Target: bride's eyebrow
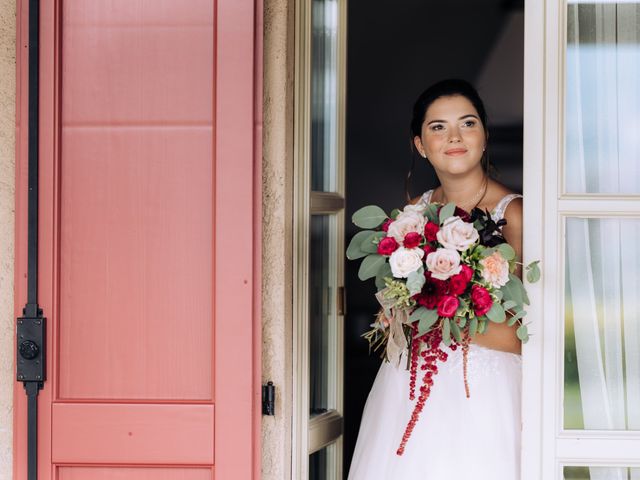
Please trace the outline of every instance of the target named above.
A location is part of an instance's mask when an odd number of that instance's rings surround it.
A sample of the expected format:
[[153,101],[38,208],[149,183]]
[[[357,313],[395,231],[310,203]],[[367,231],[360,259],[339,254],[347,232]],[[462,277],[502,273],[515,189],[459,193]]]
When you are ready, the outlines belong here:
[[[468,117],[472,117],[478,119],[479,121],[479,119],[476,115],[470,114],[460,116],[458,120],[460,120],[464,119]],[[447,123],[447,121],[445,120],[433,120],[427,123],[429,124],[426,125],[430,125],[432,123]]]

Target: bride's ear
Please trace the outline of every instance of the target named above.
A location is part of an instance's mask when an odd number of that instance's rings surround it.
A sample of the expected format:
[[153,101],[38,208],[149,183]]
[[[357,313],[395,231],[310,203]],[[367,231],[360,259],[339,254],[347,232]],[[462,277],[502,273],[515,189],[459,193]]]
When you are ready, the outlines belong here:
[[415,137],[414,135],[414,145],[419,154],[424,158],[426,158],[426,156],[420,137],[416,135]]

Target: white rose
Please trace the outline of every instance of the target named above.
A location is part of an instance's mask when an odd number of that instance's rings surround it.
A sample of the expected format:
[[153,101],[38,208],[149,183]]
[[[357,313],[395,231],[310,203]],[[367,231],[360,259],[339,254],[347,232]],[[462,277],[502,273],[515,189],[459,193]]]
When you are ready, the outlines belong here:
[[447,218],[444,223],[436,235],[438,241],[443,247],[460,251],[464,251],[479,240],[479,234],[472,224],[464,221],[457,216]]
[[489,282],[493,287],[498,288],[505,285],[509,280],[509,262],[497,251],[480,261],[482,268],[482,277]]
[[425,218],[421,213],[409,210],[399,213],[395,220],[389,225],[387,235],[392,237],[401,245],[407,233],[414,232],[421,234],[424,232]]
[[400,247],[391,254],[389,261],[393,276],[397,278],[407,278],[409,274],[419,269],[422,265],[422,259],[424,255],[424,251],[422,249],[418,248],[407,249],[403,247]]
[[427,269],[432,273],[432,277],[441,280],[446,280],[453,275],[458,273],[461,271],[460,256],[456,250],[444,248],[438,248],[435,252],[431,252],[427,257],[426,261]]

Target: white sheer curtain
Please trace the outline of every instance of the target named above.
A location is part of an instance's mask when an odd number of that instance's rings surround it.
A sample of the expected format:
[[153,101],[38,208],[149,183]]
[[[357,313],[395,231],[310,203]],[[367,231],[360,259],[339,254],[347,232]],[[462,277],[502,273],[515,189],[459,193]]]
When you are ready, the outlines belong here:
[[[640,2],[591,2],[587,4],[568,4],[566,69],[566,163],[566,192],[588,194],[640,194]],[[640,278],[640,220],[613,218],[592,219],[570,218],[566,222],[568,302],[573,314],[576,352],[584,428],[599,430],[640,430]],[[591,468],[591,479],[640,480],[640,469],[612,468]]]

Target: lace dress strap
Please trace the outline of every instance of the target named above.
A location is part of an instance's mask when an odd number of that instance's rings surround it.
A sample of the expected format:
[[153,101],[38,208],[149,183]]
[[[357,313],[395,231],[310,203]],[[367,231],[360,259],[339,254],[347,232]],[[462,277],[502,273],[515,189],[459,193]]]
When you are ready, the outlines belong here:
[[523,198],[523,196],[519,194],[508,194],[503,197],[498,203],[494,209],[491,213],[492,219],[496,222],[501,219],[504,218],[504,214],[507,207],[511,201],[517,198]]
[[420,202],[424,203],[425,205],[430,203],[432,195],[434,191],[432,188],[431,190],[429,190],[423,194],[420,200]]

